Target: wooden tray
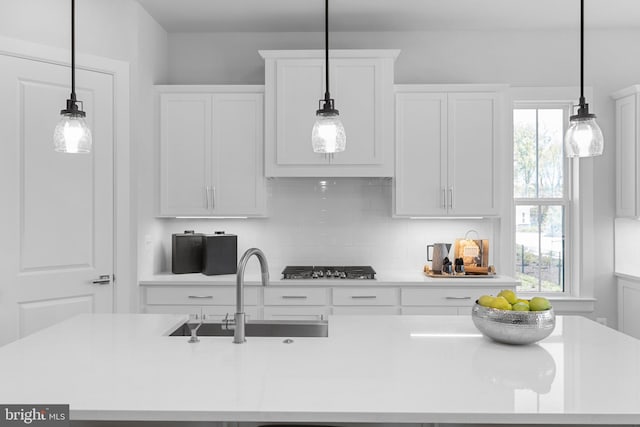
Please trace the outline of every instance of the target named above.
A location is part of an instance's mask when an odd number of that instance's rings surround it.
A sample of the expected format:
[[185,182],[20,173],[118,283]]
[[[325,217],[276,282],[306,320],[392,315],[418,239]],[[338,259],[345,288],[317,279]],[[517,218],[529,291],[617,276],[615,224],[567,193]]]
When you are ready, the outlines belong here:
[[449,278],[453,279],[466,278],[491,278],[496,276],[496,273],[481,274],[475,273],[477,274],[466,274],[468,273],[460,274],[435,274],[432,272],[424,272],[424,276],[435,278]]

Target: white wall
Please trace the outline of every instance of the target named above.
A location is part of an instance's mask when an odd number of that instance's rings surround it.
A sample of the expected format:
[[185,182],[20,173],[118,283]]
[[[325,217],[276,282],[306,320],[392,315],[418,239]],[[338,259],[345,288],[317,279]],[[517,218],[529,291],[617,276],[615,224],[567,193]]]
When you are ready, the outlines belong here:
[[[455,31],[362,33],[354,32],[331,33],[331,48],[398,48],[402,51],[396,63],[395,83],[506,83],[515,86],[577,86],[579,82],[579,35],[577,31],[554,30],[550,31]],[[583,237],[583,289],[591,290],[598,301],[595,316],[608,318],[610,323],[616,325],[616,293],[613,272],[613,229],[615,182],[614,105],[608,94],[616,90],[638,82],[640,74],[640,57],[633,55],[634,41],[640,40],[640,30],[591,30],[587,29],[585,35],[585,85],[593,87],[593,99],[588,99],[604,133],[606,143],[604,156],[594,159],[581,160],[582,198],[593,202],[593,211],[584,213],[586,228]],[[169,36],[169,82],[175,84],[262,84],[264,80],[264,64],[257,52],[261,49],[314,49],[323,47],[322,33],[176,33]],[[441,223],[423,224],[425,237],[439,229]],[[168,225],[165,234],[176,228]],[[401,220],[396,227],[403,227]]]
[[[131,167],[132,185],[131,197],[132,217],[136,219],[134,229],[131,235],[131,255],[137,266],[144,269],[148,259],[140,255],[144,250],[147,240],[157,240],[162,234],[161,224],[154,220],[155,212],[155,196],[154,192],[159,175],[156,172],[157,162],[153,154],[157,143],[155,131],[155,107],[153,85],[166,83],[168,76],[168,34],[145,10],[136,3],[137,29],[135,41],[135,55],[131,57],[132,77],[132,122],[136,125],[132,127]],[[137,284],[138,273],[132,279],[125,300],[129,306],[121,311],[137,312],[139,294]]]
[[[136,11],[140,6],[132,0],[85,0],[76,2],[76,49],[78,54],[90,54],[129,62],[132,53],[130,49],[136,30],[135,22],[137,17]],[[16,1],[0,0],[0,33],[7,37],[68,49],[70,45],[70,10],[71,2],[67,0],[22,0]]]

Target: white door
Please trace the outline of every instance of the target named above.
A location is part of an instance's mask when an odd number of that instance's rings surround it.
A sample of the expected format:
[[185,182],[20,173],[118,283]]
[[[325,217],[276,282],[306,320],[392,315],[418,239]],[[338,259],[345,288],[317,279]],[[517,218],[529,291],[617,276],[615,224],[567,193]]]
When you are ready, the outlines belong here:
[[0,345],[29,334],[64,319],[83,312],[113,312],[113,287],[111,279],[104,284],[91,283],[102,275],[112,276],[113,271],[113,195],[113,77],[108,74],[78,70],[76,74],[77,98],[82,101],[93,133],[93,152],[87,155],[72,155],[53,152],[52,133],[69,93],[70,71],[69,67],[39,61],[0,55],[0,97],[3,101],[0,112],[0,139],[2,146],[0,157],[0,192],[2,199],[0,216]]

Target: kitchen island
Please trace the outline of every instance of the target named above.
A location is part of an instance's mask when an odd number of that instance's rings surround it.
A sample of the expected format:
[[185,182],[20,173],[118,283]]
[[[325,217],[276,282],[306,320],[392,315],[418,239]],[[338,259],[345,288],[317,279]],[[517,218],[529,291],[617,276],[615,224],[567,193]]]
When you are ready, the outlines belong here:
[[481,336],[468,316],[330,316],[328,338],[295,338],[288,344],[281,338],[247,338],[246,344],[233,344],[230,337],[202,337],[199,343],[189,344],[187,337],[171,337],[167,335],[186,320],[183,315],[117,314],[109,315],[80,315],[0,348],[0,404],[70,404],[71,420],[150,421],[199,421],[248,423],[278,422],[375,423],[640,424],[640,341],[579,316],[559,316],[553,334],[535,346],[511,346],[495,343]]

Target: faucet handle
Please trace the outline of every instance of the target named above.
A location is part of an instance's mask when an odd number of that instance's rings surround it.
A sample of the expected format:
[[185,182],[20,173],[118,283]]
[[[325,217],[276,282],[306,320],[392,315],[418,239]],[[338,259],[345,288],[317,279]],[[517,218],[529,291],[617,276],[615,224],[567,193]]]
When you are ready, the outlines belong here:
[[229,313],[227,313],[222,321],[222,325],[221,326],[223,330],[234,330],[235,328],[235,320],[233,316],[230,317]]

